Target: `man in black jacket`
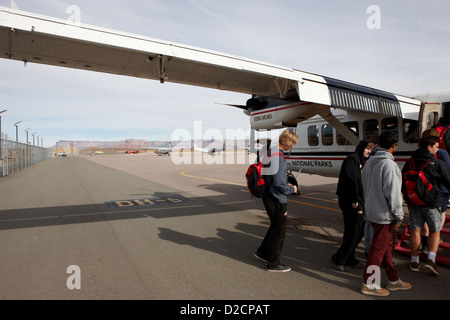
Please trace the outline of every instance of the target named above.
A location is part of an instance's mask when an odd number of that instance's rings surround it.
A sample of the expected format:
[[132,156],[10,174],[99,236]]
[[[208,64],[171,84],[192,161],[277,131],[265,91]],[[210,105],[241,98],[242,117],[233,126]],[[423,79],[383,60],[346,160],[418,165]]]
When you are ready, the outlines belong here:
[[434,186],[435,192],[435,197],[433,203],[420,206],[409,203],[405,179],[405,173],[412,168],[408,160],[402,170],[403,181],[402,186],[402,192],[405,200],[408,204],[408,208],[410,216],[410,240],[411,258],[410,269],[419,273],[420,265],[419,261],[420,231],[426,221],[430,231],[428,238],[428,258],[424,268],[429,272],[435,275],[439,275],[435,262],[436,255],[440,240],[440,233],[442,221],[441,208],[443,200],[443,196],[439,187],[442,183],[446,188],[450,190],[450,171],[442,160],[436,158],[436,154],[439,149],[439,137],[433,136],[425,136],[419,142],[420,148],[414,152],[412,158],[415,168],[420,168],[424,163],[430,162],[422,170],[427,180]]
[[364,213],[364,198],[362,182],[362,170],[365,162],[374,146],[369,140],[362,140],[356,148],[354,153],[350,154],[344,161],[341,167],[337,188],[337,194],[339,198],[339,205],[343,213],[344,223],[344,227],[343,242],[337,252],[332,256],[331,261],[335,268],[341,271],[348,271],[352,268],[360,266],[364,267],[355,256],[355,250],[364,235],[365,216]]

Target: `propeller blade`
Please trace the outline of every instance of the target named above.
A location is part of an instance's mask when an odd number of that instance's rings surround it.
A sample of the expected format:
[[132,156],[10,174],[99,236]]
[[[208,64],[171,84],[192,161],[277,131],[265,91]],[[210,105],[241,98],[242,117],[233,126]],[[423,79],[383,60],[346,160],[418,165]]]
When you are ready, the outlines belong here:
[[239,108],[245,110],[247,110],[247,106],[243,105],[230,104],[222,103],[215,103],[218,104],[234,107]]

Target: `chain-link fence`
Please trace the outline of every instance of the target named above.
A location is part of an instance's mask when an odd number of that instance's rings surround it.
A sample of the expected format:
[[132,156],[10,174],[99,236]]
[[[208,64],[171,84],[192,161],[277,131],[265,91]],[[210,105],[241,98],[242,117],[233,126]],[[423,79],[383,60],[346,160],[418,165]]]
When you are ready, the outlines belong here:
[[0,135],[0,177],[3,177],[35,164],[48,158],[52,157],[53,151],[49,149],[18,142],[9,140],[7,135]]

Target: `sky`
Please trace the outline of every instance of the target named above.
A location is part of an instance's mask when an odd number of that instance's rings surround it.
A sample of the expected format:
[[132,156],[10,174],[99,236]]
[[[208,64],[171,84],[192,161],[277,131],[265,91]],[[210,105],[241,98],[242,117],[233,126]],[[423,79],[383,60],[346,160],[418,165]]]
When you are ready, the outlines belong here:
[[[270,63],[351,82],[413,97],[423,93],[450,89],[450,25],[448,21],[450,2],[446,0],[368,0],[229,0],[225,1],[209,0],[79,0],[62,1],[52,0],[14,0],[15,4],[21,10],[62,19],[73,19],[75,11],[81,23],[189,45]],[[27,63],[0,59],[0,111],[8,110],[0,115],[2,131],[15,141],[16,135],[15,123],[21,121],[18,128],[19,141],[26,142],[25,130],[29,129],[29,143],[33,132],[42,139],[44,147],[52,147],[58,140],[81,141],[122,141],[126,139],[163,140],[170,141],[173,133],[182,128],[194,135],[195,125],[205,134],[209,130],[220,133],[226,138],[227,129],[249,131],[249,118],[241,110],[221,104],[244,104],[250,96],[231,92],[136,78]],[[0,0],[0,6],[10,7],[12,0]]]

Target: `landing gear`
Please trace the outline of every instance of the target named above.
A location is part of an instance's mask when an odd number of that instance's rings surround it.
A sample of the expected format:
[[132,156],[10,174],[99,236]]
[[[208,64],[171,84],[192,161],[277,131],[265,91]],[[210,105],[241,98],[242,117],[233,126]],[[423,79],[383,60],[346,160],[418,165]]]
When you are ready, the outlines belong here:
[[289,172],[287,175],[288,183],[292,185],[297,187],[297,193],[294,194],[296,195],[301,195],[300,189],[299,188],[298,183],[296,179],[293,174]]

